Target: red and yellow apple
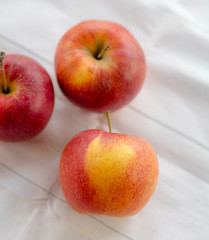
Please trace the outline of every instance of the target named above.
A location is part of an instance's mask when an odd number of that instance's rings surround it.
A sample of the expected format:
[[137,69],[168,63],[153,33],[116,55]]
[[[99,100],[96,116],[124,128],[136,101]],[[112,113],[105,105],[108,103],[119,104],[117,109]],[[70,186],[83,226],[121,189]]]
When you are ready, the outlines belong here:
[[58,45],[55,56],[55,65],[57,78],[61,89],[68,99],[81,107],[94,111],[103,113],[107,111],[113,111],[118,109],[129,103],[137,94],[142,86],[145,76],[146,70],[146,66],[144,54],[139,44],[129,31],[121,25],[112,22],[95,20],[83,22],[75,26],[65,33]]
[[4,53],[1,52],[0,60],[1,64],[0,75],[0,140],[5,141],[10,141],[14,142],[19,141],[26,140],[35,136],[43,130],[47,124],[51,116],[54,105],[54,94],[52,82],[46,70],[34,60],[26,56],[14,54],[7,54],[4,60]]
[[72,139],[66,146],[63,152],[60,163],[60,182],[64,195],[71,207],[80,213],[85,214],[96,214],[122,217],[135,214],[144,207],[152,195],[156,185],[158,177],[158,162],[157,157],[152,147],[146,141],[139,137],[107,132],[100,130],[87,130],[76,135]]

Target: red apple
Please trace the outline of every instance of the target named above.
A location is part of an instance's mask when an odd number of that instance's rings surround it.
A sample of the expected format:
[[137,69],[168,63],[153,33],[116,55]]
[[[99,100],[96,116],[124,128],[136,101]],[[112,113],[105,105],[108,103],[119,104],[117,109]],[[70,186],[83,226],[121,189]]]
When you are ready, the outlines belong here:
[[54,95],[53,86],[50,77],[43,67],[34,60],[26,56],[11,54],[6,55],[5,59],[3,64],[4,54],[5,53],[1,52],[0,89],[0,140],[14,142],[28,139],[33,137],[40,133],[46,126],[52,114],[54,103]]
[[83,22],[79,24],[67,31],[60,41],[57,48],[55,58],[55,65],[58,82],[62,90],[69,100],[84,108],[98,112],[114,111],[129,103],[136,95],[142,86],[145,77],[146,69],[145,57],[139,44],[127,29],[118,24],[106,21],[93,20]]
[[144,207],[152,195],[156,185],[158,177],[158,162],[157,157],[153,149],[148,142],[139,137],[105,132],[101,130],[87,130],[76,135],[66,146],[63,152],[60,163],[60,181],[62,189],[66,199],[73,209],[83,214],[98,214],[122,217],[135,214]]

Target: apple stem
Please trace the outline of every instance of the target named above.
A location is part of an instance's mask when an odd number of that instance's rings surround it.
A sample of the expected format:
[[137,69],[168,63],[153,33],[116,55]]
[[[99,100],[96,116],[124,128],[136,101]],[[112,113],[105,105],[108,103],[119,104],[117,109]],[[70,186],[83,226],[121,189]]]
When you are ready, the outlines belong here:
[[108,119],[109,132],[112,133],[111,119],[110,112],[111,111],[107,111],[106,113],[107,121]]
[[5,52],[1,51],[0,54],[0,63],[1,73],[0,82],[0,86],[2,89],[3,93],[8,93],[9,91],[9,84],[6,78],[4,66]]
[[106,47],[102,49],[100,53],[98,54],[96,58],[99,59],[101,59],[102,58],[104,53],[109,49],[109,46],[106,46]]

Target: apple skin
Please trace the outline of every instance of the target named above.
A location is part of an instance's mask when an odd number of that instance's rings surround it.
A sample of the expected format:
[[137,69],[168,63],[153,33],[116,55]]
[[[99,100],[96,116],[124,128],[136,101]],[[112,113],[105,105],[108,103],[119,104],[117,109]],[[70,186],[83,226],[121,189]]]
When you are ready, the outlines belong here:
[[[122,26],[113,22],[94,20],[90,20],[81,23],[75,26],[65,33],[58,44],[55,56],[55,66],[58,83],[63,92],[68,99],[79,106],[93,111],[103,113],[107,111],[114,111],[119,109],[127,104],[137,95],[143,84],[146,72],[146,64],[144,54],[141,47],[129,31]],[[107,46],[110,47],[104,53],[102,59],[95,59],[99,52]]]
[[80,133],[73,137],[66,146],[61,157],[59,174],[61,186],[65,197],[72,208],[82,214],[91,214],[106,215],[120,217],[130,216],[136,213],[145,206],[153,193],[158,179],[158,162],[157,157],[152,147],[146,141],[139,137],[107,132],[100,130],[88,130]]
[[0,138],[1,141],[15,142],[29,139],[40,133],[46,126],[52,114],[54,105],[54,92],[51,80],[45,69],[34,60],[26,56],[14,54],[9,54],[5,56],[4,64],[5,74],[10,86],[10,93],[7,94],[3,93],[2,88],[0,88]]

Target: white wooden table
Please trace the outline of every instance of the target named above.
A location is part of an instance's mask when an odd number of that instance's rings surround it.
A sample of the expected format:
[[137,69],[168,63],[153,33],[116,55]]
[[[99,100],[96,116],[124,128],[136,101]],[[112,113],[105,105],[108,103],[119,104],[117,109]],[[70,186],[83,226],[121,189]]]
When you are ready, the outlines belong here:
[[[0,143],[0,240],[91,240],[124,240],[129,239],[140,240],[181,240],[209,240],[209,13],[209,2],[205,0],[196,1],[192,0],[174,1],[152,0],[109,0],[69,1],[65,0],[25,1],[21,0],[15,1],[0,0],[0,49],[8,53],[15,53],[27,55],[39,61],[50,74],[55,88],[56,100],[54,112],[50,122],[45,130],[38,136],[30,141],[18,143]],[[113,131],[133,135],[141,136],[149,141],[155,149],[159,158],[160,171],[158,184],[155,193],[146,207],[137,215],[127,218],[113,218],[101,216],[88,216],[80,215],[69,207],[66,203],[59,184],[58,169],[61,152],[68,141],[77,133],[83,130],[97,128],[108,130],[105,116],[85,111],[71,104],[62,94],[56,81],[54,70],[53,61],[56,46],[63,33],[74,25],[86,19],[102,19],[117,22],[128,28],[140,43],[144,49],[147,61],[148,70],[145,84],[140,93],[130,105],[112,114]]]

